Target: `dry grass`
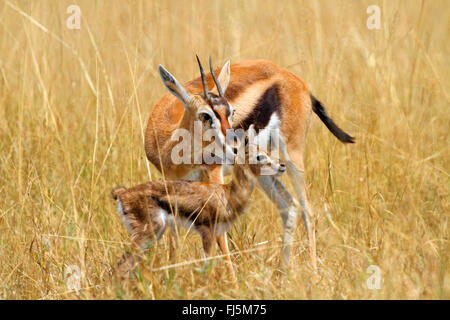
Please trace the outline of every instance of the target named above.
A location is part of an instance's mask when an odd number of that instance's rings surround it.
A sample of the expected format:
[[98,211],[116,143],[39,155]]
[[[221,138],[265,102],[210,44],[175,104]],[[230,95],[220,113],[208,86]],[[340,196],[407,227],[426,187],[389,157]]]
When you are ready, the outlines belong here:
[[[449,2],[445,0],[421,1],[193,1],[41,1],[4,0],[0,5],[0,299],[125,298],[163,299],[236,298],[259,299],[380,299],[450,299],[449,252],[449,172],[450,79]],[[272,60],[301,76],[339,124],[357,137],[357,144],[345,146],[339,143],[313,115],[306,157],[308,194],[318,219],[318,251],[322,263],[318,277],[313,279],[306,249],[305,233],[302,227],[298,228],[291,270],[287,276],[278,276],[281,219],[269,200],[256,190],[252,210],[230,231],[231,247],[239,281],[237,289],[229,285],[223,260],[210,271],[207,283],[200,261],[164,270],[151,270],[169,265],[167,238],[160,242],[149,254],[136,279],[123,284],[110,276],[117,260],[128,245],[128,235],[119,220],[109,193],[113,186],[120,183],[130,185],[159,177],[159,173],[145,161],[142,133],[153,105],[166,92],[155,70],[160,62],[184,82],[198,75],[194,56],[196,52],[205,60],[210,53],[218,66],[229,58],[234,62],[256,58]],[[201,259],[201,243],[196,235],[184,237],[176,261],[185,262]],[[83,275],[80,292],[70,292],[63,274],[69,265],[78,265]],[[382,7],[382,30],[368,31],[366,7],[374,2]],[[66,29],[66,7],[74,2],[81,6],[82,13],[81,30]],[[372,264],[381,267],[383,279],[381,291],[366,288],[367,267]]]

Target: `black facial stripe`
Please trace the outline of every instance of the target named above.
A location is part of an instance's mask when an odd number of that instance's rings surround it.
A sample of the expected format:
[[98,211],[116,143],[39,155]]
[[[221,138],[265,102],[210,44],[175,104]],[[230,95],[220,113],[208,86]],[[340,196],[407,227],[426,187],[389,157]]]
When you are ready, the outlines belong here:
[[244,120],[236,125],[246,131],[251,126],[249,125],[254,124],[256,130],[261,130],[267,126],[274,112],[275,113],[279,114],[281,110],[281,101],[279,91],[279,86],[275,84],[266,90],[260,98],[256,104],[253,109]]
[[202,96],[208,104],[209,105],[212,107],[219,106],[227,107],[228,105],[227,99],[226,99],[223,97],[216,95],[215,93],[209,92],[208,96],[206,97]]
[[220,115],[216,112],[214,108],[212,109],[217,119],[220,121],[221,119]]
[[227,105],[222,104],[218,104],[214,106],[212,106],[213,111],[216,112],[216,108],[217,109],[221,108],[220,109],[224,108],[225,110],[225,117],[228,118],[231,114],[230,107]]

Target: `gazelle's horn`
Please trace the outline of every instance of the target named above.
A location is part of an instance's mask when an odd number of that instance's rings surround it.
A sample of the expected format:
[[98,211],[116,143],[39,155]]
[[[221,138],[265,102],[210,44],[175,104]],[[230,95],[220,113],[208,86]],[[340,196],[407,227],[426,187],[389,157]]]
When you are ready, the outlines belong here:
[[208,97],[209,93],[207,84],[205,76],[203,69],[203,68],[199,59],[198,55],[196,55],[196,56],[200,71],[203,85],[204,93],[205,97]]
[[224,97],[224,95],[220,85],[215,75],[213,68],[211,56],[209,57],[210,71],[211,73],[216,86],[219,94],[219,96]]

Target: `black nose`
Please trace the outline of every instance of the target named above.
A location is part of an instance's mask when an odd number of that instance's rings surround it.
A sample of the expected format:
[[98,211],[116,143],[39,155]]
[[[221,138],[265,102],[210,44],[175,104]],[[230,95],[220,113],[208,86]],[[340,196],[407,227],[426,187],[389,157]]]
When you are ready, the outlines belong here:
[[286,165],[284,163],[280,163],[279,167],[279,171],[281,172],[285,172],[286,168]]

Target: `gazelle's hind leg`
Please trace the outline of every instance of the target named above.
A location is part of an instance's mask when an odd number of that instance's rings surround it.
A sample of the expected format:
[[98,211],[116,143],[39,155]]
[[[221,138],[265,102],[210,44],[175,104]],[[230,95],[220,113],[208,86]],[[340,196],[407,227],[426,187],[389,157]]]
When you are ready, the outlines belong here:
[[316,245],[315,236],[315,220],[311,210],[309,206],[308,201],[306,195],[304,181],[304,172],[299,170],[293,162],[289,160],[288,163],[288,175],[293,186],[298,199],[301,205],[302,209],[302,216],[305,227],[307,233],[309,250],[312,264],[314,269],[317,269]]
[[288,267],[290,258],[290,254],[293,243],[293,237],[296,229],[299,205],[297,200],[292,196],[279,179],[272,176],[259,176],[258,181],[263,190],[277,207],[280,213],[283,223],[284,231],[282,249],[282,260],[285,267]]

